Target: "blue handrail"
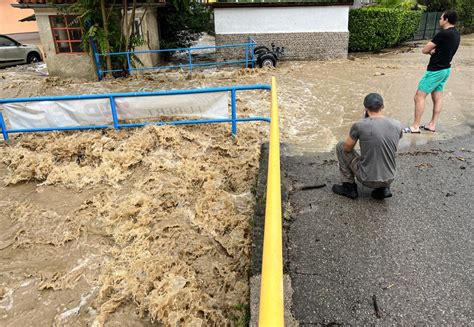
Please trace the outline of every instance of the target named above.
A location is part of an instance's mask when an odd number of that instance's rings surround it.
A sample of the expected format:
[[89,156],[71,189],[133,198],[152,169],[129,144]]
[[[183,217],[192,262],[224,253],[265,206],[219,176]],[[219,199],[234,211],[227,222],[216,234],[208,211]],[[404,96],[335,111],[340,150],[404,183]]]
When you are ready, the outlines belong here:
[[[271,90],[271,85],[265,84],[255,84],[253,85],[246,85],[208,88],[176,90],[168,90],[145,92],[113,93],[107,94],[92,94],[65,96],[54,96],[23,98],[14,98],[0,99],[0,105],[6,103],[50,101],[84,100],[89,99],[109,99],[113,125],[107,125],[74,126],[62,127],[33,128],[15,129],[8,129],[5,123],[2,112],[0,110],[0,126],[4,140],[8,140],[11,133],[57,131],[75,130],[98,129],[113,128],[117,129],[143,126],[152,124],[157,125],[175,125],[190,124],[221,123],[230,122],[232,126],[232,133],[235,137],[237,133],[237,122],[260,121],[270,122],[270,118],[266,117],[257,117],[237,118],[236,103],[237,91],[256,90]],[[137,97],[158,96],[207,93],[214,93],[217,92],[231,92],[231,118],[191,120],[185,120],[166,122],[158,121],[152,122],[130,123],[119,123],[119,118],[116,110],[115,99],[125,97]]]
[[[227,65],[245,63],[245,68],[254,68],[256,60],[254,50],[256,43],[252,38],[248,37],[247,42],[238,44],[230,44],[215,46],[206,46],[186,48],[165,49],[149,50],[142,50],[123,52],[99,53],[96,44],[91,39],[93,55],[96,71],[99,81],[103,78],[103,74],[106,73],[121,72],[126,71],[130,74],[131,71],[155,70],[175,68],[188,68],[190,75],[192,75],[193,67],[198,67],[216,65]],[[187,64],[182,64],[162,66],[142,67],[132,67],[131,60],[132,55],[152,53],[173,52],[180,52],[178,51],[187,52],[188,62]],[[200,63],[193,63],[192,58],[192,51],[200,50],[229,48],[231,47],[245,47],[245,59],[241,59],[228,61],[220,61]],[[127,69],[117,69],[103,70],[101,64],[100,57],[115,56],[117,55],[122,55],[127,57]]]

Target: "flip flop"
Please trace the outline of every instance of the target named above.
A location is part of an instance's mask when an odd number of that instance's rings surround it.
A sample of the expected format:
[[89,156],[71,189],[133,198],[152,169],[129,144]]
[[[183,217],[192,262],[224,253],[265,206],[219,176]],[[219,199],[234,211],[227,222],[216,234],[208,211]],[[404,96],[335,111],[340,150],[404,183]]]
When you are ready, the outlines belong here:
[[426,131],[428,131],[434,133],[435,133],[435,130],[429,128],[424,125],[423,125],[419,127],[421,128],[419,129],[422,129]]
[[412,127],[407,127],[403,129],[404,134],[405,133],[419,134],[422,132],[420,131],[414,131],[410,128]]

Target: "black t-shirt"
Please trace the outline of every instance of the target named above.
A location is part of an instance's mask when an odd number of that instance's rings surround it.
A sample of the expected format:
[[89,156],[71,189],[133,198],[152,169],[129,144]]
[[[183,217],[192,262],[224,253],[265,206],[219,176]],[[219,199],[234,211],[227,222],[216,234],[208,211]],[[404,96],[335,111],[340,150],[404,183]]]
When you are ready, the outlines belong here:
[[453,27],[443,30],[436,34],[431,42],[436,43],[435,53],[431,57],[427,69],[429,71],[437,71],[451,67],[451,61],[459,46],[460,40],[460,34],[456,28]]

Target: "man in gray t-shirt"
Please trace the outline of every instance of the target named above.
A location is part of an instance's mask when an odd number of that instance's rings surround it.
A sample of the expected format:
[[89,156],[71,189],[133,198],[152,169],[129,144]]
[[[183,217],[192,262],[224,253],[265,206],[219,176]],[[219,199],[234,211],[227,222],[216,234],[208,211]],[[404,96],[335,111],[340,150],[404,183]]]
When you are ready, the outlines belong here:
[[[378,93],[370,93],[364,98],[365,118],[353,124],[348,137],[345,142],[341,142],[337,144],[336,149],[342,180],[342,184],[335,184],[332,189],[337,194],[341,195],[354,199],[358,197],[357,186],[355,182],[355,178],[365,186],[376,189],[372,191],[372,198],[380,199],[391,197],[390,185],[395,178],[396,170],[396,163],[395,156],[397,151],[399,139],[403,136],[401,124],[397,121],[383,116],[382,109],[384,108],[383,99]],[[353,149],[358,141],[360,141],[360,155]]]

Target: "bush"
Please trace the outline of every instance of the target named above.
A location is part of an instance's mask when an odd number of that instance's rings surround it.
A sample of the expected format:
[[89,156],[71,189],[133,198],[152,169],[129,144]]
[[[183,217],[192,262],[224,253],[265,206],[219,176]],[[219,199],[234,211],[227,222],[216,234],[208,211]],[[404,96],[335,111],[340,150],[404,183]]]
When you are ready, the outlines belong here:
[[442,12],[449,9],[453,9],[457,12],[460,25],[465,28],[474,26],[474,0],[419,0],[419,3],[426,6],[427,11],[434,12]]
[[186,0],[167,0],[167,7],[160,11],[160,48],[186,48],[191,46],[200,37],[201,33],[209,30],[211,21],[210,18],[211,12],[207,7],[198,2]]
[[421,11],[409,11],[398,9],[394,9],[374,7],[367,7],[369,8],[351,9],[349,16],[349,51],[378,51],[384,48],[393,46],[410,38],[415,33],[418,28],[421,16]]
[[466,28],[470,27],[474,27],[474,1],[470,0],[460,0],[462,1],[457,1],[456,4],[455,9],[458,14],[459,19],[462,26],[462,27]]
[[397,43],[400,43],[405,41],[410,40],[417,31],[419,28],[422,13],[421,9],[417,11],[404,11],[403,15],[404,17],[400,31],[400,34],[399,39]]
[[448,9],[454,9],[455,5],[455,1],[451,0],[419,0],[419,3],[426,6],[426,10],[430,12],[441,12]]

